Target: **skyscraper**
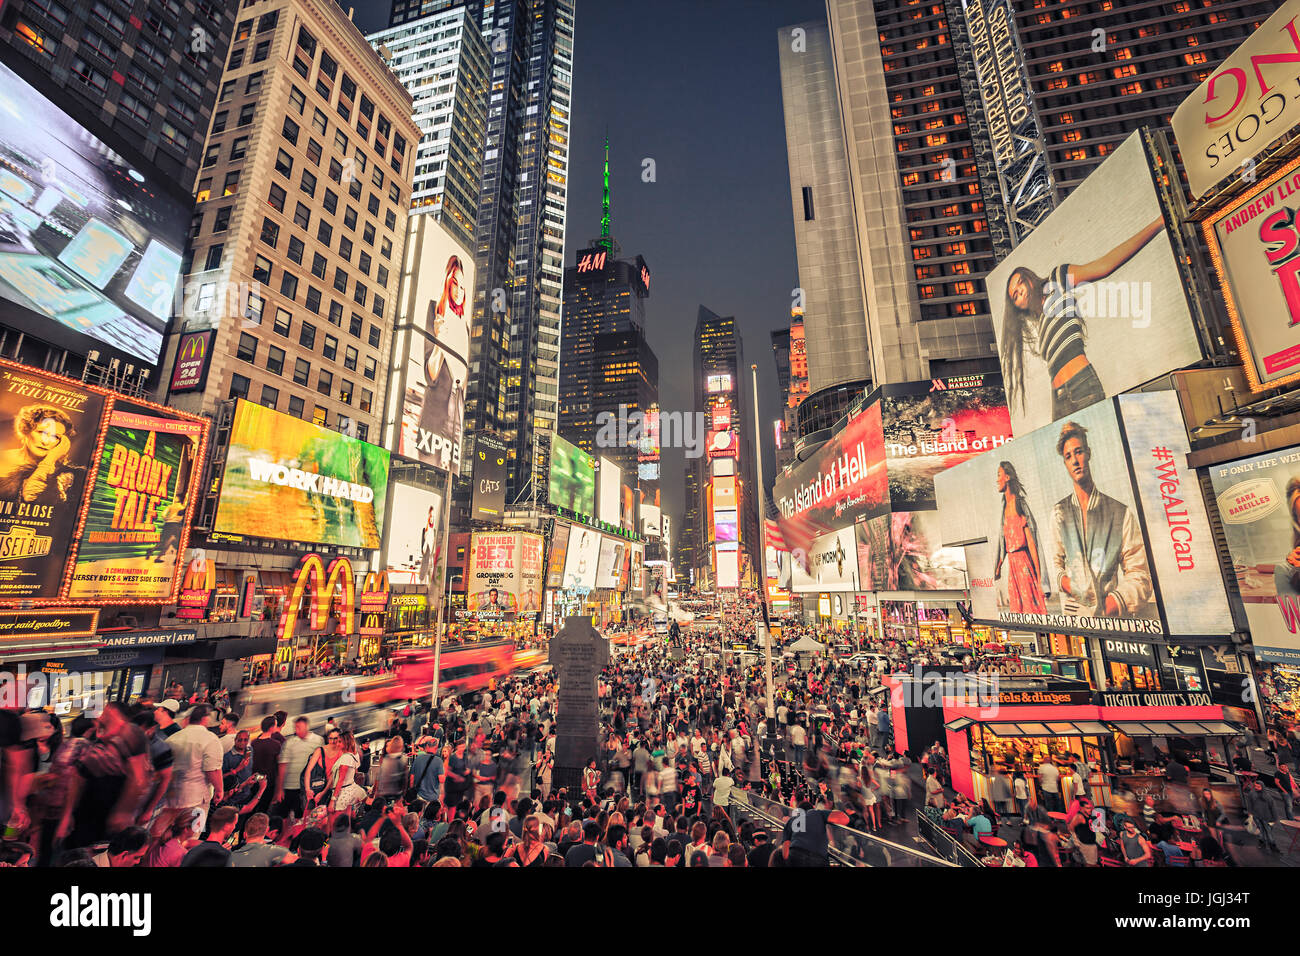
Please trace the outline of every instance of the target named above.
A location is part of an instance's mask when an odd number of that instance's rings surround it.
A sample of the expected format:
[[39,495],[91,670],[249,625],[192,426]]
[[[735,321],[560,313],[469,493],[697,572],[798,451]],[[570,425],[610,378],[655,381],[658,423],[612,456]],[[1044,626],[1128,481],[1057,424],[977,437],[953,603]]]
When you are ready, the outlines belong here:
[[[508,444],[507,501],[525,494],[531,476],[546,474],[546,437],[554,433],[558,416],[560,333],[574,27],[574,0],[482,0],[480,27],[490,55],[489,98],[474,248],[477,266],[471,335],[469,386],[465,402],[465,443],[481,430],[499,434]],[[389,26],[397,27],[446,8],[446,0],[395,0]],[[472,456],[464,453],[461,466],[466,469]]]
[[414,119],[421,135],[415,158],[411,204],[414,213],[433,215],[459,243],[473,248],[476,229],[487,111],[489,59],[488,47],[480,31],[481,3],[474,0],[444,0],[422,5],[420,16],[368,36],[412,96]]
[[780,470],[795,459],[795,442],[799,434],[798,429],[797,409],[809,393],[808,362],[803,317],[793,314],[789,328],[774,330],[771,335],[778,376],[778,386],[783,398],[782,418],[774,423],[775,470]]
[[846,148],[872,360],[872,386],[996,368],[994,339],[983,279],[995,263],[958,70],[944,6],[893,0],[827,0],[831,43]]
[[559,421],[560,434],[593,455],[603,455],[618,463],[628,484],[643,478],[642,488],[652,493],[658,486],[658,462],[649,462],[638,474],[638,449],[634,446],[603,447],[597,439],[607,415],[617,424],[620,414],[644,413],[659,404],[658,361],[646,338],[646,301],[649,296],[650,273],[643,258],[617,258],[622,250],[611,232],[608,146],[606,142],[601,235],[576,255],[576,264],[565,270]]
[[870,345],[845,141],[828,28],[824,22],[810,22],[782,28],[777,35],[799,280],[793,308],[802,311],[809,348],[809,384],[812,391],[852,382],[867,385],[872,377]]
[[196,292],[168,345],[169,359],[187,334],[210,333],[211,357],[204,388],[171,394],[167,401],[188,411],[211,412],[228,398],[242,398],[378,443],[391,338],[402,266],[414,149],[419,133],[411,117],[411,96],[340,8],[329,0],[253,0],[240,8],[260,29],[237,33],[204,152],[190,252],[189,284]]

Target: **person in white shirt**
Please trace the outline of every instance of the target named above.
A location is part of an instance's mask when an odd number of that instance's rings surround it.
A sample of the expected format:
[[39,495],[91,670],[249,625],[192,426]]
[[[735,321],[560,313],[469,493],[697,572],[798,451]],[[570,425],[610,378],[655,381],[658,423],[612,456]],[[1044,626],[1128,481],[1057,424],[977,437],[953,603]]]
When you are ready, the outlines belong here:
[[1041,801],[1049,811],[1063,811],[1064,807],[1060,805],[1059,778],[1059,771],[1051,759],[1047,756],[1038,767],[1039,787],[1041,794]]
[[726,774],[720,774],[713,782],[712,804],[715,807],[730,808],[730,794],[735,784],[733,778]]
[[214,801],[219,803],[224,796],[222,774],[223,753],[220,740],[205,726],[211,715],[207,705],[195,705],[189,713],[185,727],[168,739],[174,755],[173,770],[170,786],[152,826],[152,836],[160,836],[167,831],[178,816],[193,810],[195,834],[201,832],[211,805]]

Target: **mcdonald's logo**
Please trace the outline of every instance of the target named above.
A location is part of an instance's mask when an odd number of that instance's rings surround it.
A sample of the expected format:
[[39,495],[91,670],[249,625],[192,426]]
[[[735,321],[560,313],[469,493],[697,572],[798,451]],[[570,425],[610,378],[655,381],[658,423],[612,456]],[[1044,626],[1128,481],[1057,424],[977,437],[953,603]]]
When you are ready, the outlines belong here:
[[182,337],[177,350],[169,391],[174,393],[201,390],[204,386],[207,375],[212,342],[215,334],[214,329],[198,332],[188,333]]
[[345,556],[334,559],[326,572],[323,560],[319,554],[311,553],[303,558],[296,572],[281,619],[277,640],[285,640],[291,633],[299,607],[309,585],[313,588],[309,622],[311,630],[321,630],[325,625],[330,603],[337,585],[342,582],[344,592],[340,607],[343,634],[353,633],[355,596],[354,576],[350,562]]
[[363,614],[382,613],[386,611],[390,591],[388,575],[386,571],[369,571],[364,578],[360,603],[360,608]]
[[380,612],[363,613],[361,626],[358,632],[363,636],[380,636],[385,632],[386,617],[386,613]]

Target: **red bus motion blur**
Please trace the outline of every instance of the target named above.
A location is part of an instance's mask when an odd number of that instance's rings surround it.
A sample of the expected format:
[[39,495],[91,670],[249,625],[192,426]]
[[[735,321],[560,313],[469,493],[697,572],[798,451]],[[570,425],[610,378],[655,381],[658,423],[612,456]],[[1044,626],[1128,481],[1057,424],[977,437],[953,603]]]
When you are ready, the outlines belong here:
[[[444,648],[441,654],[440,667],[439,694],[461,695],[495,687],[497,682],[515,671],[534,668],[546,663],[544,652],[539,650],[516,650],[512,642],[496,642]],[[422,698],[431,692],[434,674],[434,649],[427,647],[399,649],[394,655],[395,673],[358,694],[359,699],[375,703]]]

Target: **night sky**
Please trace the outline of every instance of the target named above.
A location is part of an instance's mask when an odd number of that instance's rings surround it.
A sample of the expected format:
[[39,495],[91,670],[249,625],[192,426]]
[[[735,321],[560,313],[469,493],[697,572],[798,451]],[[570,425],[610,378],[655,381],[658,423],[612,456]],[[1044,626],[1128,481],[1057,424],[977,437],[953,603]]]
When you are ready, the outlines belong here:
[[[699,304],[721,315],[735,315],[741,328],[746,366],[757,362],[766,471],[773,473],[772,421],[781,415],[769,332],[789,324],[790,290],[798,285],[777,53],[777,30],[783,26],[826,16],[823,0],[577,0],[566,250],[566,264],[599,233],[603,138],[608,130],[611,149],[612,231],[626,257],[644,256],[652,276],[647,312],[650,342],[659,359],[661,404],[664,410],[688,410],[692,400],[693,334]],[[676,529],[681,529],[685,466],[681,450],[664,450],[664,503]],[[356,1],[355,21],[365,33],[387,25],[388,0]],[[656,182],[642,182],[643,159],[655,160]]]

